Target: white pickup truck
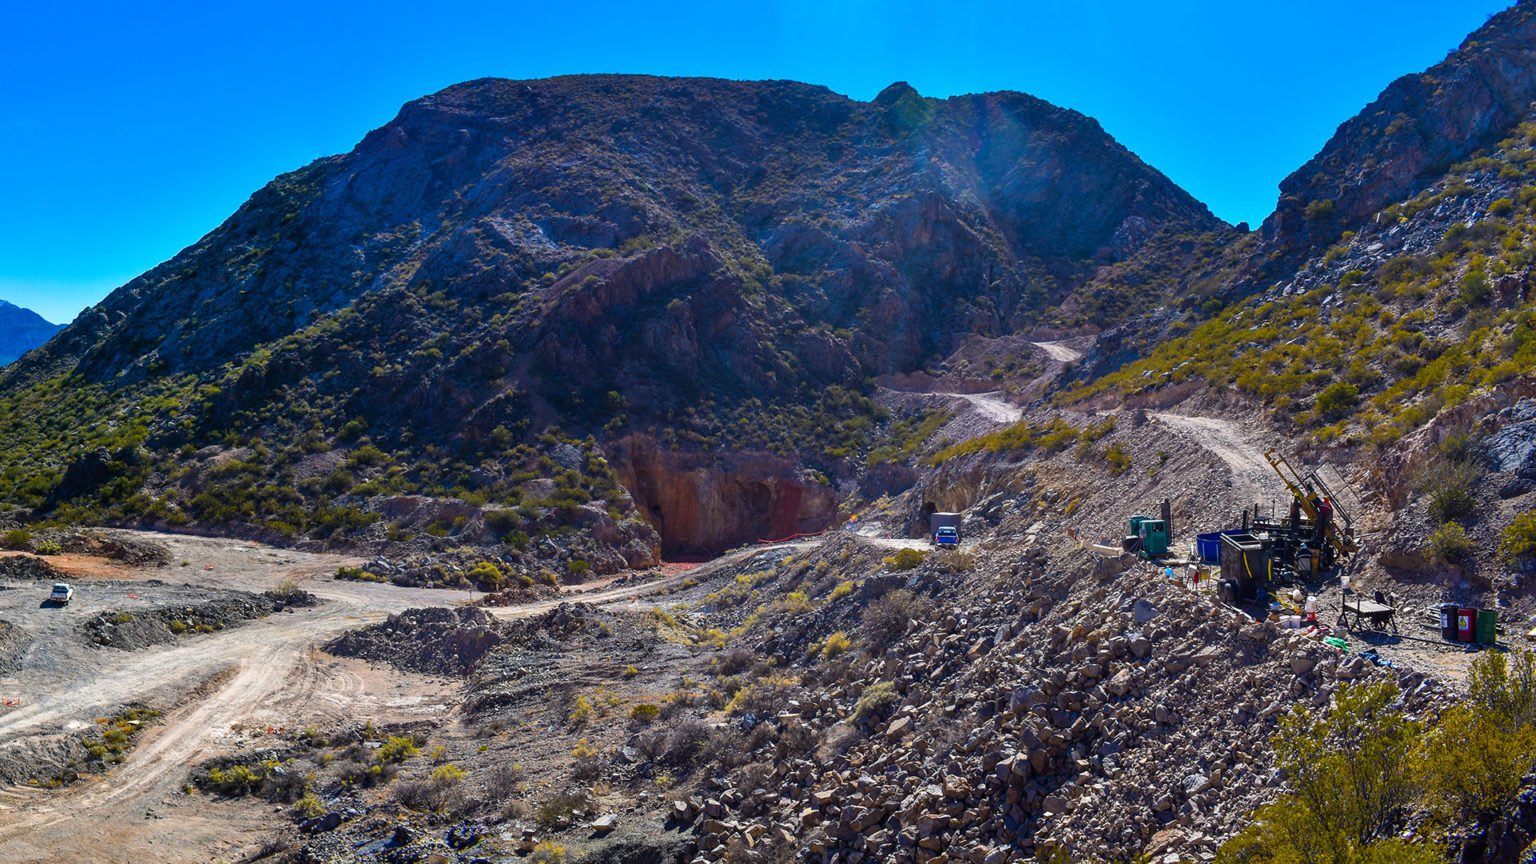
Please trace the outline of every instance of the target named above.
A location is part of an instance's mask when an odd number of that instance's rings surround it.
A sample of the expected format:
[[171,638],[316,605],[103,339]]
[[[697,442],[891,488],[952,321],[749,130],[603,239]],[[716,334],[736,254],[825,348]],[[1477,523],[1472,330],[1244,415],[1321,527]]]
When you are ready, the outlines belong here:
[[51,603],[58,605],[66,605],[72,600],[73,594],[73,589],[68,583],[55,583],[48,598]]

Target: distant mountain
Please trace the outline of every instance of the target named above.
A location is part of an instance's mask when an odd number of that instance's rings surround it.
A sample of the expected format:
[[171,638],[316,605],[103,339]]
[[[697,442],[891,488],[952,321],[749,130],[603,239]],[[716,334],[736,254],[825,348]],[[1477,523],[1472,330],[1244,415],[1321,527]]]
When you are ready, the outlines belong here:
[[[1082,115],[1015,92],[928,100],[901,83],[862,103],[810,84],[580,75],[539,81],[476,80],[411,103],[352,150],[275,179],[208,236],[84,312],[46,350],[1,376],[0,431],[43,448],[9,447],[10,463],[106,448],[106,454],[4,494],[46,507],[97,505],[121,515],[270,525],[309,534],[315,514],[343,499],[364,510],[408,491],[525,505],[531,493],[520,473],[562,435],[577,443],[591,436],[669,547],[696,550],[824,523],[830,514],[828,483],[856,472],[870,443],[873,377],[922,369],[968,341],[1068,322],[1094,328],[1147,310],[1146,296],[1182,301],[1176,276],[1227,225]],[[164,470],[170,453],[261,447],[249,459],[251,500],[215,500],[196,470]],[[328,484],[303,484],[318,451],[351,452],[363,438],[396,470],[360,465]],[[61,410],[83,418],[65,447],[41,432]],[[83,404],[61,405],[60,388]]]
[[25,353],[45,343],[64,326],[48,322],[31,310],[0,300],[0,365],[9,364]]

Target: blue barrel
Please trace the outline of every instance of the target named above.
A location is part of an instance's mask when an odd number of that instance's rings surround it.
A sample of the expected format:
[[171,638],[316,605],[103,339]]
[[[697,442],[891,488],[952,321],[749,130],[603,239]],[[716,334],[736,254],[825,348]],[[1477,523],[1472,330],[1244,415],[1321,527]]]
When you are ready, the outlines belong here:
[[1220,564],[1221,542],[1221,532],[1197,534],[1197,553],[1202,563],[1213,564]]

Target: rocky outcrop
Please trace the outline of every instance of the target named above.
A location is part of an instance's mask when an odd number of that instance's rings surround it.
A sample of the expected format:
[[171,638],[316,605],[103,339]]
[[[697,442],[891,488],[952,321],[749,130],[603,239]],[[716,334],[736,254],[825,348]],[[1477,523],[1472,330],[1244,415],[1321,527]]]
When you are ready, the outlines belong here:
[[767,454],[742,453],[709,455],[660,449],[652,439],[635,435],[610,448],[615,468],[639,509],[661,535],[663,554],[688,556],[713,554],[741,544],[824,530],[836,520],[837,506],[834,491],[823,479],[799,467],[795,461]]
[[1304,247],[1335,241],[1340,231],[1372,217],[1381,208],[1409,197],[1445,171],[1450,165],[1497,141],[1528,116],[1536,93],[1536,6],[1524,1],[1490,19],[1443,62],[1424,72],[1400,77],[1358,115],[1343,124],[1318,155],[1282,181],[1278,208],[1263,225],[1267,236],[1285,245]]
[[461,607],[456,609],[442,608],[413,609],[391,616],[385,622],[348,632],[326,644],[323,649],[336,656],[356,657],[388,663],[404,670],[434,675],[464,675],[472,671],[486,653],[503,641],[503,629],[489,613],[476,607]]
[[[1343,682],[1391,680],[1401,688],[1410,711],[1426,711],[1446,704],[1448,690],[1422,673],[1346,653],[1213,601],[1149,572],[1065,573],[1037,548],[1006,570],[990,560],[965,578],[978,583],[968,592],[956,583],[939,590],[943,612],[911,621],[906,633],[849,664],[844,675],[786,693],[776,714],[751,720],[772,725],[767,744],[720,790],[675,801],[674,819],[694,828],[704,861],[728,860],[731,850],[755,845],[797,851],[800,861],[864,855],[869,860],[1024,862],[1051,848],[1063,849],[1070,860],[1128,860],[1145,853],[1177,860],[1207,860],[1221,841],[1243,827],[1253,809],[1277,796],[1285,779],[1273,768],[1271,738],[1283,713],[1294,707],[1323,708]],[[914,590],[934,590],[943,568],[930,563],[900,583]],[[776,630],[763,648],[777,647],[792,665],[806,650]],[[840,626],[814,617],[782,627],[785,631]],[[797,757],[792,742],[808,740],[820,746]]]

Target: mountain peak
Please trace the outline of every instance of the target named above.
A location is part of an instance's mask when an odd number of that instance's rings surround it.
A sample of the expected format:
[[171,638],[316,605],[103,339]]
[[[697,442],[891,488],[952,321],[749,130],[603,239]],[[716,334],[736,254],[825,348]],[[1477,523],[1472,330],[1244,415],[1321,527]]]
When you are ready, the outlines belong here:
[[922,98],[917,90],[905,81],[897,81],[883,89],[873,100],[873,104],[883,108],[892,106],[907,98]]

